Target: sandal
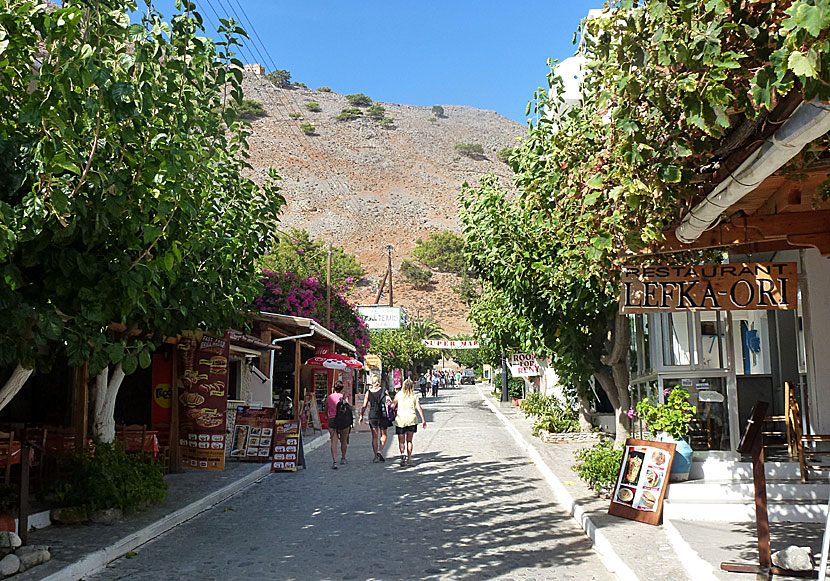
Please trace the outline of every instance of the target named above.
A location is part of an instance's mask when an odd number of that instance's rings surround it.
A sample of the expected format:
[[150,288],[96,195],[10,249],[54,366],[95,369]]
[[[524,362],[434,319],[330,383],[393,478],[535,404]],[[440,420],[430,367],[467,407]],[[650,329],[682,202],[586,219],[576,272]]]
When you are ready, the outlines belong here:
[[346,465],[347,463],[347,462],[346,458],[342,458],[340,462],[341,465]]
[[381,462],[385,462],[385,458],[383,456],[380,452],[378,452],[377,457],[378,461]]
[[406,457],[404,456],[402,456],[400,460],[400,466],[403,467],[406,465]]
[[332,469],[338,469],[338,466],[336,460],[332,465]]

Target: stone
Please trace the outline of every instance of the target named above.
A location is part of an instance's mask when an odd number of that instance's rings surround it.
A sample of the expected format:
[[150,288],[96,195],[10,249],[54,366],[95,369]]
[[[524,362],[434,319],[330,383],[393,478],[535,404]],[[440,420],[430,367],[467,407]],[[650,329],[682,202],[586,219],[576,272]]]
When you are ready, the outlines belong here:
[[19,557],[14,554],[8,554],[0,562],[0,574],[4,577],[16,574],[19,571],[21,563]]
[[804,547],[790,546],[772,554],[772,564],[778,567],[794,571],[813,571],[814,565],[810,547]]
[[103,509],[92,512],[89,516],[89,520],[94,523],[110,526],[115,524],[123,519],[123,513],[120,509],[114,508],[107,509]]
[[64,508],[51,509],[50,518],[53,524],[66,525],[72,525],[85,523],[88,519],[88,515],[85,509],[81,507],[68,507]]
[[18,556],[20,565],[20,571],[22,572],[46,562],[50,560],[51,556],[50,552],[48,550],[40,548],[24,552],[19,551],[14,555]]
[[21,546],[22,542],[20,538],[16,533],[8,531],[2,531],[0,534],[0,548],[9,549],[7,548],[15,549]]

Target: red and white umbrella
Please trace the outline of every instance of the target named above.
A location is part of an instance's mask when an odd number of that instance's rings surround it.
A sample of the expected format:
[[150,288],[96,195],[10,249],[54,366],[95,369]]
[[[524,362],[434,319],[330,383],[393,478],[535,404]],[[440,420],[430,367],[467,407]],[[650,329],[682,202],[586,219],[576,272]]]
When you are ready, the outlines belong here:
[[324,354],[316,355],[305,362],[305,364],[313,368],[321,368],[337,370],[350,369],[362,369],[363,366],[361,362],[349,356],[333,353],[326,353]]

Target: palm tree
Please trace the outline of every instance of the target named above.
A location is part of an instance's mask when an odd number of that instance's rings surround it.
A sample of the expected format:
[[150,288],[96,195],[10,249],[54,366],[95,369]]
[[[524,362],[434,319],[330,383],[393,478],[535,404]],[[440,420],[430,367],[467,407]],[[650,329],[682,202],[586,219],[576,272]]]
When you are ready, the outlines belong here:
[[410,329],[411,337],[416,340],[419,341],[426,339],[445,339],[448,337],[440,324],[429,319],[420,319],[410,323]]

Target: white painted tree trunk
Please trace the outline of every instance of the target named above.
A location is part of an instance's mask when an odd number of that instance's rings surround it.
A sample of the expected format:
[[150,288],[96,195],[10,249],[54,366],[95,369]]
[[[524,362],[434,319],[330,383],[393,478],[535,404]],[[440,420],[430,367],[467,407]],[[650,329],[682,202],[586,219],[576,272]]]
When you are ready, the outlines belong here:
[[24,385],[33,372],[33,368],[24,367],[22,364],[18,364],[7,381],[0,390],[0,411],[11,401]]
[[578,393],[577,397],[579,409],[578,408],[580,432],[590,432],[593,428],[591,421],[591,415],[590,402],[589,398],[585,395]]
[[115,422],[114,415],[116,398],[121,384],[125,376],[120,362],[114,369],[110,378],[108,368],[104,368],[96,377],[93,399],[94,399],[92,434],[94,438],[106,443],[112,443],[115,438]]
[[631,404],[629,389],[629,370],[627,360],[630,343],[630,330],[627,316],[618,314],[614,317],[613,326],[609,331],[609,337],[605,347],[606,354],[601,361],[607,366],[596,372],[595,376],[608,396],[610,402],[614,408],[616,429],[615,445],[623,446],[630,434],[631,421],[627,414]]

